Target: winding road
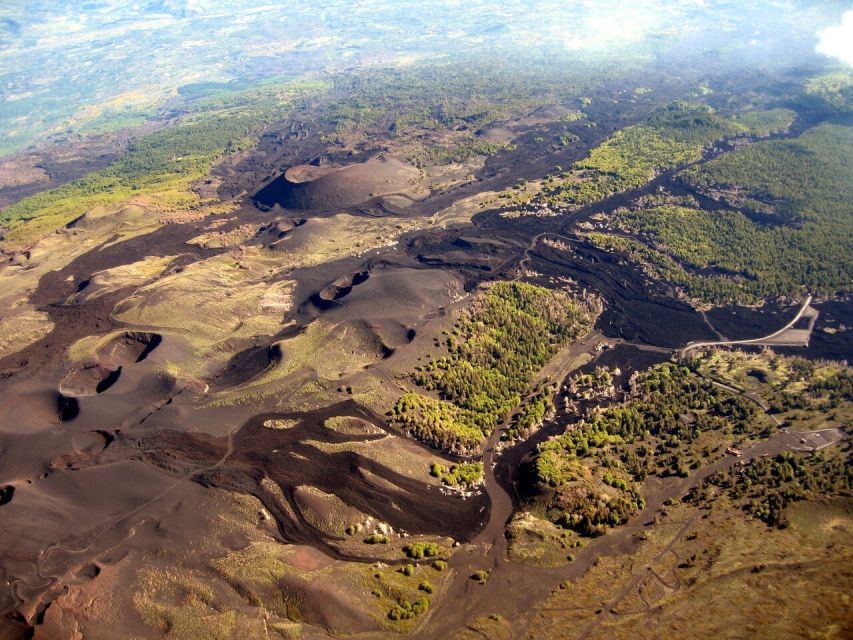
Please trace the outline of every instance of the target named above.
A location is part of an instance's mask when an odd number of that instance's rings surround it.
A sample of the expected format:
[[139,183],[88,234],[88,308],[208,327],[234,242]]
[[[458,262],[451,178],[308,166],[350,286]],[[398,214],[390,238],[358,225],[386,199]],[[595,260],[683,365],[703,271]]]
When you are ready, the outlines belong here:
[[[678,499],[713,473],[730,469],[736,464],[785,451],[810,451],[819,448],[808,442],[804,443],[802,437],[820,436],[825,439],[820,448],[834,444],[844,437],[839,430],[797,434],[781,430],[769,438],[757,442],[743,451],[740,457],[726,456],[701,468],[687,478],[672,477],[651,479],[644,490],[647,506],[632,520],[576,550],[574,562],[555,567],[536,567],[513,562],[508,555],[505,527],[513,511],[512,498],[496,479],[493,469],[494,447],[498,437],[493,432],[484,455],[486,490],[492,502],[492,508],[487,525],[475,539],[452,556],[449,564],[456,575],[425,623],[413,636],[424,640],[453,637],[460,628],[473,629],[472,624],[476,619],[497,613],[507,619],[528,620],[527,614],[564,581],[578,579],[601,557],[633,552],[647,523],[654,520],[668,499]],[[482,569],[492,572],[483,585],[469,577],[473,572]],[[630,585],[647,576],[645,571],[631,579]],[[513,637],[524,637],[515,627]],[[618,595],[611,604],[615,606],[620,599]]]
[[[812,296],[808,295],[804,303],[795,316],[784,326],[771,334],[757,338],[741,340],[729,340],[694,342],[689,343],[678,353],[682,359],[691,350],[715,346],[748,345],[769,346],[773,345],[782,346],[806,346],[818,312],[810,307]],[[803,316],[810,317],[810,323],[807,330],[798,330],[792,329]],[[790,331],[797,331],[795,335],[786,338],[785,334]]]
[[[645,523],[654,518],[667,499],[677,499],[711,474],[764,455],[775,455],[785,450],[813,451],[836,443],[844,437],[838,429],[795,434],[784,429],[744,450],[741,457],[727,456],[698,470],[688,478],[669,478],[657,480],[644,491],[647,503],[642,512],[630,522],[591,541],[575,553],[575,562],[552,568],[536,567],[515,563],[509,559],[506,527],[514,511],[513,496],[498,482],[495,472],[500,452],[495,449],[509,422],[505,421],[488,437],[483,456],[485,490],[492,504],[485,526],[473,541],[451,557],[450,566],[456,574],[437,606],[413,637],[427,639],[452,636],[460,627],[475,630],[472,624],[478,618],[498,613],[509,619],[526,619],[526,614],[563,581],[578,579],[601,556],[631,552]],[[813,298],[810,294],[795,316],[781,328],[767,336],[746,340],[691,343],[677,353],[682,357],[691,350],[708,346],[764,344],[788,344],[780,339],[793,328],[804,315],[811,318],[808,333],[812,328],[818,312],[809,306]],[[575,359],[586,350],[593,352],[595,341],[588,335],[572,345],[571,354]],[[533,238],[522,259],[522,267],[538,240],[547,235],[573,240],[567,237],[551,233],[542,233]],[[491,572],[484,584],[469,578],[478,569]],[[768,407],[756,394],[747,394],[766,414]],[[643,574],[630,580],[629,587],[647,574]],[[673,350],[647,346],[651,349],[673,353]],[[738,390],[716,383],[732,392],[742,394]]]

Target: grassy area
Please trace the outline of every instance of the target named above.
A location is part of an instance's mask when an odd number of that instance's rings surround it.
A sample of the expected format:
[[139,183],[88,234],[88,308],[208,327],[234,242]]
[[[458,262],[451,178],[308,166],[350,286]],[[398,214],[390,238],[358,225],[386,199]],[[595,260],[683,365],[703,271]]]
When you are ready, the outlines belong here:
[[358,441],[331,443],[309,440],[303,442],[327,453],[353,452],[367,459],[375,461],[401,475],[420,481],[424,480],[422,469],[429,465],[429,454],[407,439],[394,436],[387,436],[382,438],[366,441]]
[[[146,569],[138,576],[134,604],[145,623],[160,630],[170,640],[184,639],[197,640],[205,639],[226,640],[237,632],[237,611],[221,611],[216,608],[214,590],[200,577],[187,570],[180,569],[165,571]],[[262,626],[255,622],[256,632]],[[244,626],[241,631],[248,631]]]
[[693,637],[712,638],[810,637],[845,638],[852,630],[845,602],[853,585],[847,568],[852,558],[846,537],[853,522],[850,501],[801,502],[789,508],[791,525],[785,530],[770,530],[758,521],[744,517],[737,507],[723,498],[712,512],[704,512],[684,503],[670,506],[653,524],[645,528],[636,548],[626,553],[600,556],[580,578],[564,583],[530,614],[526,639],[560,640],[589,639],[626,640]]
[[377,607],[385,612],[383,626],[389,630],[404,631],[410,630],[420,617],[426,614],[430,607],[431,597],[447,579],[448,574],[430,564],[408,564],[398,568],[390,567],[374,572],[368,584],[372,588],[371,592],[376,601]]
[[[312,550],[269,541],[254,543],[245,548],[213,561],[213,566],[230,584],[237,585],[259,615],[265,612],[280,619],[301,622],[304,617],[303,609],[309,602],[320,607],[327,617],[323,624],[331,631],[352,631],[347,625],[357,624],[360,628],[402,631],[410,630],[428,609],[432,595],[440,592],[450,576],[434,563],[415,563],[390,566],[382,564],[350,563],[332,561],[325,556]],[[330,608],[326,600],[331,596],[336,603]]]
[[358,436],[371,435],[380,435],[384,433],[382,429],[371,422],[361,418],[350,416],[334,416],[324,421],[324,427],[332,430],[340,434]]
[[846,445],[846,451],[831,450],[809,454],[785,452],[770,458],[762,458],[752,461],[745,470],[735,468],[727,473],[719,472],[711,476],[690,495],[693,500],[713,504],[714,492],[711,487],[727,492],[728,496],[747,513],[773,527],[786,528],[789,524],[786,508],[794,502],[825,496],[853,496],[853,468],[850,464],[849,445]]
[[336,495],[324,492],[314,486],[299,486],[292,492],[300,512],[307,522],[325,534],[331,536],[342,537],[348,529],[366,521],[368,516],[347,504]]
[[418,392],[405,393],[390,412],[391,422],[396,426],[437,447],[457,451],[477,450],[483,440],[522,398],[533,377],[564,344],[587,331],[595,315],[589,302],[575,300],[565,293],[522,283],[496,282],[487,287],[461,316],[446,337],[447,355],[416,368],[412,379],[427,392],[435,392],[438,398]]
[[[454,575],[446,569],[449,543],[409,538],[406,544],[388,545],[388,560],[411,558],[409,565],[339,561],[310,546],[281,543],[274,522],[258,516],[266,510],[255,497],[213,489],[198,513],[210,535],[202,539],[178,538],[175,546],[165,550],[160,562],[146,563],[140,571],[136,562],[124,563],[118,568],[120,577],[132,585],[131,615],[141,617],[149,631],[170,639],[249,638],[299,638],[324,632],[330,634],[406,632],[417,626],[435,597],[439,597]],[[326,501],[329,495],[304,486],[300,493]],[[244,541],[238,549],[224,542],[232,536]],[[282,501],[287,504],[279,486],[272,484]],[[187,565],[187,553],[199,561]],[[380,551],[372,547],[367,550],[371,555]]]
[[26,302],[26,298],[22,297],[13,304],[4,308],[4,320],[0,325],[0,359],[16,352],[48,334],[54,326],[47,313],[39,310]]
[[[194,340],[216,341],[225,339],[240,327],[248,318],[263,318],[264,333],[274,334],[281,327],[281,311],[277,308],[266,308],[262,302],[272,286],[259,280],[267,273],[262,267],[272,262],[270,256],[248,266],[248,261],[235,260],[233,256],[223,254],[188,265],[182,270],[171,273],[140,289],[117,305],[113,313],[114,317],[129,324],[172,330],[191,335]],[[285,296],[292,290],[293,284],[288,281],[272,287],[279,290]],[[222,295],[211,296],[214,291]]]
[[525,511],[516,514],[507,527],[508,551],[510,560],[532,566],[559,566],[571,561],[572,555],[583,544],[583,540],[573,532],[559,527],[550,521]]

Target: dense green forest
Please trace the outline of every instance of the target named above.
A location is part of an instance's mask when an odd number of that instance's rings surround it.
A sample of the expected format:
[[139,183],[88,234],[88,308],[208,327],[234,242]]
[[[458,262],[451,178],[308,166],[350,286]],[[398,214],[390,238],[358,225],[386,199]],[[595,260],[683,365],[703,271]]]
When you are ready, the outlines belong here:
[[717,140],[740,133],[747,133],[747,128],[720,117],[707,105],[677,102],[653,114],[646,122],[619,131],[606,141],[591,151],[588,157],[574,164],[571,171],[545,181],[543,201],[551,205],[566,204],[580,207],[594,202],[617,192],[641,186],[662,171],[700,159],[704,148]]
[[594,233],[588,237],[597,245],[628,254],[657,277],[678,285],[693,299],[714,304],[733,302],[752,303],[767,297],[800,295],[805,291],[822,295],[849,289],[853,275],[853,127],[821,125],[792,140],[764,141],[732,152],[683,174],[683,180],[733,208],[711,212],[689,206],[666,205],[620,211],[612,224],[635,238]]
[[699,167],[689,169],[682,174],[684,180],[702,190],[706,190],[723,202],[750,212],[775,217],[777,223],[800,224],[849,219],[851,211],[850,197],[853,188],[853,127],[829,124],[825,124],[813,128],[793,139],[764,141],[733,151]]
[[[701,167],[685,172],[685,180],[722,201],[769,220],[767,224],[756,223],[740,212],[708,213],[683,217],[656,216],[646,227],[676,255],[695,264],[712,264],[744,275],[743,288],[753,296],[792,295],[804,288],[816,293],[829,293],[839,289],[849,290],[853,272],[853,127],[821,125],[792,140],[762,142],[725,155]],[[690,250],[688,239],[696,247]]]
[[775,134],[787,132],[795,120],[797,114],[788,108],[779,108],[750,111],[737,115],[732,121],[745,129],[745,133],[762,138]]
[[590,327],[595,315],[594,304],[574,299],[565,292],[514,282],[491,283],[472,303],[446,335],[447,354],[416,368],[412,378],[417,385],[437,396],[414,392],[405,393],[389,413],[394,425],[437,447],[460,452],[475,450],[500,421],[520,402],[534,376],[562,345],[574,339]]

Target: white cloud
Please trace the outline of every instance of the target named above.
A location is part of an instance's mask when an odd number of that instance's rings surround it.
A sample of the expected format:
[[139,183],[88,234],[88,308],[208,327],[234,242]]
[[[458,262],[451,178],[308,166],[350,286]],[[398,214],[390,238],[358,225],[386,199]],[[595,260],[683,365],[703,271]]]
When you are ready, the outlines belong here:
[[830,27],[818,34],[820,39],[815,51],[827,56],[836,58],[852,66],[853,66],[853,11],[848,11],[842,15],[841,24]]

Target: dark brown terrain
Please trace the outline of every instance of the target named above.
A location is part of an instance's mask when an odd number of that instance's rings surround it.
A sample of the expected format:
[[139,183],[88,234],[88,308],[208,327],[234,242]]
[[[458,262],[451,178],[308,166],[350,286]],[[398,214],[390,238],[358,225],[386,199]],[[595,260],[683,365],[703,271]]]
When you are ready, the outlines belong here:
[[[556,567],[514,561],[506,525],[538,497],[532,465],[539,445],[575,426],[580,415],[561,408],[567,392],[556,391],[557,408],[533,435],[510,445],[501,441],[505,419],[483,445],[484,481],[471,488],[447,486],[429,473],[431,464],[456,465],[464,459],[432,448],[392,427],[386,413],[411,385],[410,373],[439,352],[443,334],[490,281],[515,280],[599,298],[603,308],[592,330],[560,354],[558,390],[569,373],[616,368],[614,397],[626,388],[632,373],[672,360],[688,342],[763,336],[782,326],[797,308],[794,300],[704,309],[618,252],[607,251],[588,241],[586,225],[654,194],[684,195],[688,188],[676,176],[687,164],[662,171],[646,184],[561,215],[510,217],[515,208],[495,196],[586,157],[590,149],[684,93],[683,83],[671,77],[655,87],[654,97],[630,93],[626,82],[602,85],[590,101],[531,108],[467,135],[510,140],[514,146],[448,166],[416,167],[383,122],[351,139],[331,136],[322,101],[269,128],[253,150],[224,157],[194,189],[211,191],[229,210],[194,219],[171,218],[141,202],[145,223],[118,209],[111,218],[87,216],[28,249],[27,258],[5,255],[0,274],[44,329],[0,354],[0,638],[386,637],[403,632],[422,638],[483,637],[545,637],[551,600],[614,560],[641,556],[671,520],[670,507],[715,472],[786,451],[811,451],[798,434],[784,429],[746,442],[742,454],[717,457],[684,477],[651,477],[641,485],[645,506],[628,522],[588,541]],[[831,331],[819,333],[806,349],[782,353],[843,361],[850,356],[849,332],[834,330],[850,320],[849,297],[828,295],[813,304]],[[111,158],[97,146],[80,148],[81,161],[44,167],[49,178],[33,174],[0,190],[0,206],[32,193],[37,179],[52,186],[104,165]],[[582,620],[585,637],[606,636],[610,617],[646,575],[645,560],[623,569],[609,608],[593,606]],[[435,584],[429,611],[412,620],[389,620],[394,594],[411,599],[431,592],[417,585],[428,578]],[[825,529],[847,569],[834,585],[850,587],[849,540],[849,504]],[[407,558],[403,547],[414,542],[436,542],[449,569],[433,570],[431,560]],[[688,529],[706,517],[700,509],[679,504],[677,547]],[[723,143],[704,150],[699,166],[733,149]],[[843,637],[852,630],[835,607],[828,607],[840,633],[824,637]],[[563,119],[582,105],[594,127]],[[846,438],[847,423],[826,436],[833,448]],[[397,570],[412,562],[416,573],[410,585]],[[567,129],[577,137],[569,145],[554,142]],[[479,569],[492,572],[481,583],[469,577]],[[417,131],[431,142],[445,132]],[[121,139],[107,145],[118,154]]]

